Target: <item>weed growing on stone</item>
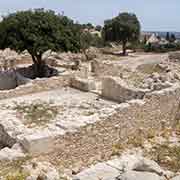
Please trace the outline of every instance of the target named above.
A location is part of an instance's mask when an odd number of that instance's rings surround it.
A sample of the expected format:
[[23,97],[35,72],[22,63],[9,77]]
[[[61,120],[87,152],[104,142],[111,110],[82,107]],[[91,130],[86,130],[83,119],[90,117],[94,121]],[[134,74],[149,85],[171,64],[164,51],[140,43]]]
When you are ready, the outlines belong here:
[[5,180],[25,180],[28,176],[28,174],[21,172],[17,171],[16,173],[9,175],[6,176]]
[[40,126],[46,125],[48,122],[56,117],[58,113],[58,107],[53,105],[52,103],[42,102],[34,102],[30,104],[23,103],[19,104],[16,103],[14,107],[13,106],[13,110],[15,110],[19,116],[23,119],[25,124],[31,126],[37,125]]
[[29,161],[31,157],[29,156],[28,156],[24,158],[21,158],[18,160],[13,161],[5,163],[1,163],[0,166],[0,177],[4,177],[5,179],[6,180],[22,180],[26,179],[25,177],[29,176],[23,172],[22,171],[21,167],[28,161]]
[[180,146],[171,146],[167,143],[165,144],[163,144],[155,147],[148,153],[151,155],[152,159],[153,159],[159,164],[168,169],[172,170],[176,172],[179,171],[180,167]]

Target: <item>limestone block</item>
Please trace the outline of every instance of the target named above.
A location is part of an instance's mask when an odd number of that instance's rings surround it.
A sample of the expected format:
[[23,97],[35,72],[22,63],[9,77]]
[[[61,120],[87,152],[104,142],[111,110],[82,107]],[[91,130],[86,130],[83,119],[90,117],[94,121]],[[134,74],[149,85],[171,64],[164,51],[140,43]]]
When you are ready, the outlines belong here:
[[120,173],[120,171],[110,166],[109,166],[104,163],[102,163],[95,165],[88,169],[83,171],[74,177],[73,180],[97,180],[101,179],[102,180],[115,179]]
[[96,88],[95,82],[92,80],[85,79],[74,77],[76,78],[72,78],[71,85],[73,87],[83,91],[89,91],[97,89]]
[[35,180],[39,179],[50,180],[59,180],[59,174],[55,167],[50,164],[51,163],[45,162],[31,162],[31,163],[26,165],[23,167],[23,171],[27,173],[28,174],[29,174],[31,175],[27,177],[26,180]]
[[20,142],[20,143],[25,150],[29,153],[34,155],[43,153],[47,153],[52,151],[54,146],[53,136],[49,133],[42,133],[44,132],[36,134],[28,135],[24,136]]
[[159,175],[162,175],[163,173],[163,169],[154,161],[144,158],[142,159],[134,165],[133,170],[138,171],[143,171],[155,173]]
[[0,161],[8,161],[17,160],[19,158],[25,157],[25,154],[20,150],[22,149],[11,149],[7,147],[5,148],[3,148],[0,152]]
[[111,100],[114,100],[121,103],[132,99],[142,99],[146,93],[147,92],[149,92],[149,90],[144,89],[140,89],[132,87],[129,87],[121,78],[115,77],[106,77],[103,79],[102,86],[102,96],[103,96]]
[[162,180],[162,178],[156,174],[155,173],[143,172],[132,171],[128,171],[126,172],[122,175],[119,177],[115,179],[117,180]]
[[0,72],[0,90],[7,90],[12,89],[17,87],[16,75],[14,71],[3,71],[5,72]]

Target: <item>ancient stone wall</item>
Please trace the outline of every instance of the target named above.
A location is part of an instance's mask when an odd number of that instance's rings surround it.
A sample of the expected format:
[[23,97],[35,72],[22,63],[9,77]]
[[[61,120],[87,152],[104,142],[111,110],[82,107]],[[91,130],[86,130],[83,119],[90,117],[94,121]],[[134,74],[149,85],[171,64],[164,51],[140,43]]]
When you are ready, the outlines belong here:
[[7,89],[5,90],[16,88],[17,86],[17,84],[16,75],[14,71],[6,71],[4,72],[0,72],[0,90],[4,90]]
[[69,162],[74,163],[79,162],[83,162],[87,164],[87,159],[91,160],[92,156],[96,160],[104,159],[108,159],[112,152],[113,145],[117,143],[121,143],[130,136],[146,136],[149,130],[160,130],[164,125],[168,127],[174,124],[176,119],[176,115],[179,110],[180,86],[176,84],[173,87],[156,92],[146,94],[143,100],[132,100],[126,103],[123,103],[118,106],[112,114],[107,117],[101,117],[101,120],[95,123],[90,124],[78,130],[78,132],[65,134],[65,135],[58,138],[54,144],[53,148],[56,152],[56,145],[57,147],[57,156],[55,153],[54,157],[59,157],[59,161],[63,161],[65,164]]
[[122,103],[123,102],[134,99],[142,99],[145,95],[146,93],[150,91],[151,90],[146,89],[142,89],[133,87],[134,86],[130,87],[123,79],[116,77],[104,77],[102,83],[102,96],[108,99]]
[[0,99],[4,99],[13,97],[17,97],[23,95],[45,91],[53,89],[62,88],[60,87],[68,86],[70,83],[70,75],[68,74],[66,75],[64,75],[56,77],[49,78],[37,79],[30,82],[24,85],[18,86],[17,88],[9,90],[6,90],[0,91]]

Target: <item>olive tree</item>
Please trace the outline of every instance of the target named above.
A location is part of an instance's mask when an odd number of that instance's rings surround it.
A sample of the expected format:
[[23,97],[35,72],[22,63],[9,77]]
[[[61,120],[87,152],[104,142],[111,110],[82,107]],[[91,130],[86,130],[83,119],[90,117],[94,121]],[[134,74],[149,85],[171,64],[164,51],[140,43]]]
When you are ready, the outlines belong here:
[[128,42],[134,42],[138,40],[140,35],[140,23],[138,19],[135,14],[127,13],[120,13],[118,16],[112,19],[108,20],[107,19],[104,23],[103,33],[105,42],[106,41],[110,41],[113,42],[122,43],[123,53],[123,55],[126,55],[126,47]]
[[34,10],[20,11],[9,15],[4,17],[0,24],[0,48],[2,49],[9,48],[14,50],[20,53],[27,50],[31,56],[34,64],[34,69],[37,77],[43,77],[45,72],[44,67],[45,63],[42,58],[43,53],[48,50],[57,51],[71,51],[76,52],[80,50],[80,34],[78,29],[75,25],[72,20],[65,16],[61,15],[57,15],[54,11],[41,9],[36,9]]

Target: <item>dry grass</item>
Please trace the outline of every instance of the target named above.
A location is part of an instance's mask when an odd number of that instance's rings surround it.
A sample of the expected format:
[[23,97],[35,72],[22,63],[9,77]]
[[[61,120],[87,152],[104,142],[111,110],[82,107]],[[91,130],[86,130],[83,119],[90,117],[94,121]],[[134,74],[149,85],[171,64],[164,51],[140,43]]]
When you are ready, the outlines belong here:
[[165,71],[157,64],[144,64],[140,66],[139,66],[137,70],[139,71],[137,72],[140,72],[144,74],[151,74],[157,72],[158,73],[162,73]]
[[[141,134],[136,133],[133,135],[129,136],[127,140],[124,143],[123,141],[119,142],[112,147],[112,155],[121,155],[122,152],[128,149],[136,148],[140,148],[144,151],[144,156],[154,160],[155,161],[161,166],[171,171],[178,172],[180,168],[180,146],[175,144],[173,144],[169,141],[169,137],[171,137],[174,132],[177,136],[177,138],[178,138],[180,134],[180,123],[178,120],[177,123],[174,128],[166,128],[166,127],[160,131],[160,132],[154,129],[148,129],[146,134],[145,136]],[[165,141],[160,143],[160,142],[155,139],[158,137],[163,137]],[[145,143],[145,142],[151,144],[151,148],[144,147]]]
[[25,176],[26,177],[29,175],[27,174],[23,172],[22,173],[22,168],[21,168],[26,162],[30,160],[30,158],[32,157],[28,156],[24,158],[22,158],[20,159],[15,161],[7,162],[0,163],[0,177],[4,177],[5,180],[25,180]]
[[170,170],[175,172],[179,171],[180,167],[180,146],[172,146],[167,143],[168,144],[163,144],[155,147],[151,150],[153,151],[148,152],[148,155],[160,165]]
[[18,171],[13,174],[9,175],[8,174],[5,178],[5,180],[25,180],[29,175],[25,173]]
[[46,125],[49,121],[54,119],[57,115],[60,108],[56,106],[51,103],[44,102],[38,101],[40,102],[36,102],[29,104],[23,103],[19,104],[15,103],[15,106],[12,108],[17,112],[17,116],[21,118],[23,118],[22,119],[26,125],[31,126],[42,126]]
[[140,86],[142,83],[145,77],[145,75],[141,73],[134,73],[129,76],[128,77],[126,80],[128,83],[129,84],[134,86],[135,87],[140,87]]

